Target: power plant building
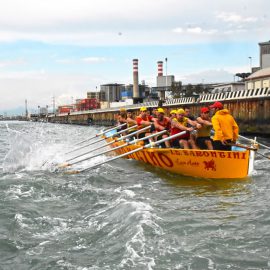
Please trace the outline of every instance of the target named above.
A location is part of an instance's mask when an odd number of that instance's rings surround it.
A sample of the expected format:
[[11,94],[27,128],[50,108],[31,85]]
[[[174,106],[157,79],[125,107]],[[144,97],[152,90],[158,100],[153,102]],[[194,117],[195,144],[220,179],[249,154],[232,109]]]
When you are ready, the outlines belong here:
[[[124,86],[121,94],[122,98],[122,100],[131,99],[134,97],[133,90],[134,88],[132,84],[131,84]],[[149,86],[148,86],[144,84],[139,84],[138,86],[139,94],[140,98],[144,98],[149,96],[150,89]]]
[[114,102],[121,100],[122,96],[121,94],[124,88],[124,84],[120,84],[114,83],[116,84],[105,84],[100,86],[100,99],[101,101]]
[[158,92],[159,94],[159,98],[164,100],[165,98],[165,93],[166,91],[170,91],[171,87],[171,86],[175,81],[175,77],[172,75],[168,75],[164,76],[163,73],[163,63],[162,61],[158,61],[157,63],[158,67],[158,75],[156,79],[156,87],[154,87],[154,91]]

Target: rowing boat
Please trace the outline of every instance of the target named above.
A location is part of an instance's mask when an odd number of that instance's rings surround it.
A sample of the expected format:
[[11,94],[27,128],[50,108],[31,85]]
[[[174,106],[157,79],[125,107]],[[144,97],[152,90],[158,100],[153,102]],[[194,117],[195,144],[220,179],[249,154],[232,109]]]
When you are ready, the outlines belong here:
[[[214,178],[218,179],[223,178],[245,178],[251,175],[254,167],[254,161],[255,155],[254,150],[248,149],[244,149],[244,151],[228,151],[206,150],[185,149],[167,148],[145,148],[141,150],[130,154],[124,157],[137,160],[168,171],[173,173],[190,176],[204,178]],[[113,151],[115,154],[120,155],[124,154],[141,147],[139,144],[131,144]],[[122,141],[111,143],[109,146],[115,148],[125,143]],[[113,139],[109,138],[106,142],[112,142]]]

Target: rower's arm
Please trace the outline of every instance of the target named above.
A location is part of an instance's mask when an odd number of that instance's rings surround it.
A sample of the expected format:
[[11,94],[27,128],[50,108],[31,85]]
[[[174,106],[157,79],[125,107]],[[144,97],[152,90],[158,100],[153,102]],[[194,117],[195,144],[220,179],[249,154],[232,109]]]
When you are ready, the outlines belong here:
[[136,125],[137,124],[136,120],[129,118],[127,118],[127,123]]
[[203,124],[208,126],[212,126],[212,122],[208,121],[209,120],[204,120],[200,117],[198,117],[197,120],[198,123]]
[[121,116],[119,116],[118,119],[119,122],[127,122],[127,119]]
[[194,121],[189,119],[187,120],[189,124],[193,126],[193,127],[198,129],[201,128],[201,124],[196,121]]
[[194,128],[189,128],[185,126],[174,120],[172,120],[172,127],[175,127],[180,129],[184,131],[192,131],[193,129]]
[[143,120],[142,120],[139,116],[136,120],[137,125],[140,126],[147,126],[151,125],[151,122]]
[[158,123],[156,119],[154,119],[154,123],[155,129],[161,131],[166,129],[166,128]]

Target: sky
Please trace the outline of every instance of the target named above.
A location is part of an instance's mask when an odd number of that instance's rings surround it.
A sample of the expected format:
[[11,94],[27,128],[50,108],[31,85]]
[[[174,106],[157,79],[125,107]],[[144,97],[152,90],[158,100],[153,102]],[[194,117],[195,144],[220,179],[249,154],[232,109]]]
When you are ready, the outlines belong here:
[[[23,111],[26,98],[30,110],[35,111],[39,106],[52,108],[54,98],[57,105],[69,104],[80,98],[86,98],[86,92],[100,90],[100,85],[110,83],[132,84],[132,59],[139,59],[139,81],[144,80],[147,85],[156,87],[157,61],[164,61],[164,74],[174,75],[176,80],[185,83],[213,83],[233,81],[236,72],[249,72],[251,66],[259,66],[259,49],[258,42],[270,41],[270,0],[221,0],[217,1],[207,0],[107,0],[89,0],[1,0],[0,17],[0,114]],[[165,58],[169,59],[165,67]]]

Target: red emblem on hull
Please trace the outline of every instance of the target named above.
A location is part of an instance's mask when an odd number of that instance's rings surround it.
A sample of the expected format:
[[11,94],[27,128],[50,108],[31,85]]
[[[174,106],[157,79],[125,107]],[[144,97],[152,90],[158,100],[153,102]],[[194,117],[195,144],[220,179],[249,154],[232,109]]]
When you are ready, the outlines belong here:
[[214,160],[213,159],[209,161],[204,161],[205,167],[204,169],[209,170],[210,169],[214,171],[216,171],[216,165]]

